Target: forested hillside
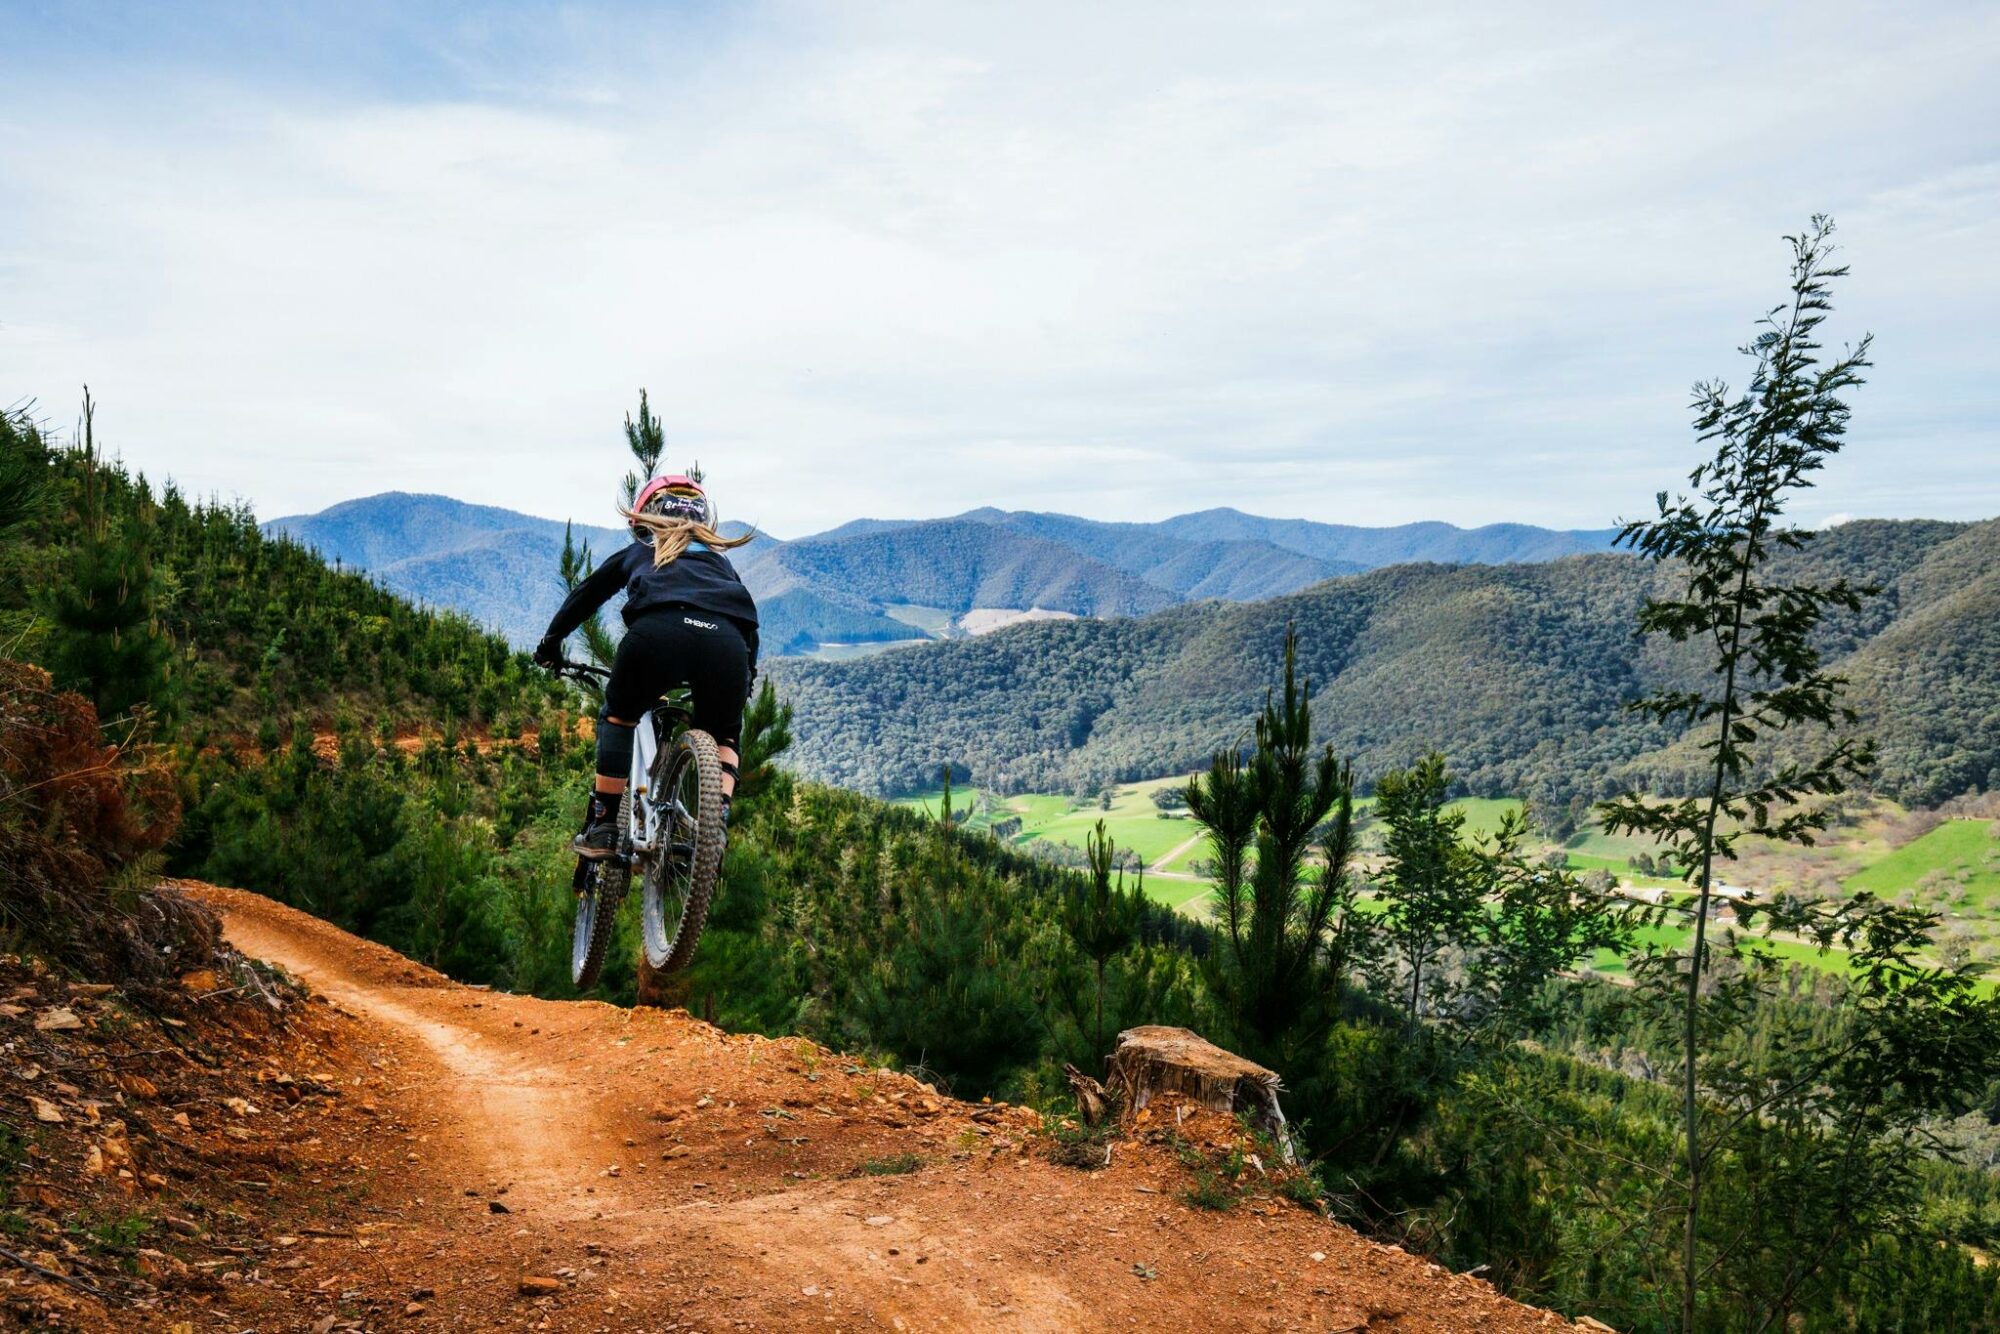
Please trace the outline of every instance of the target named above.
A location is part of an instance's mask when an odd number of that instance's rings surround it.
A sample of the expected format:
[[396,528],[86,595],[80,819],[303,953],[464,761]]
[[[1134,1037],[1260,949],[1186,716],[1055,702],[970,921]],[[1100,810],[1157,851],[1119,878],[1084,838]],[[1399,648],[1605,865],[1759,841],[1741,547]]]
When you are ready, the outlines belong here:
[[[989,508],[970,511],[960,519],[1001,527],[1065,545],[1191,599],[1218,598],[1240,602],[1284,594],[1336,575],[1360,572],[1370,566],[1360,561],[1323,559],[1269,540],[1211,537],[1197,515],[1155,523],[1109,523],[1050,513],[1007,511]],[[1306,528],[1317,530],[1333,526],[1306,524]]]
[[877,606],[907,604],[960,615],[976,608],[1011,609],[1041,608],[1089,617],[1123,617],[1161,609],[1178,601],[1177,595],[1114,566],[1085,558],[1057,543],[975,523],[924,523],[836,541],[800,540],[743,564],[746,582],[759,597],[802,589],[829,589]]
[[76,450],[49,450],[25,420],[0,417],[1,443],[42,479],[39,507],[0,560],[0,629],[17,655],[53,663],[113,713],[142,700],[201,737],[248,736],[262,728],[321,727],[344,715],[369,728],[427,725],[512,728],[530,722],[559,698],[547,680],[501,642],[457,614],[420,610],[362,573],[339,571],[293,541],[263,536],[247,508],[192,502],[170,484],[160,487]]
[[1415,561],[1492,564],[1547,560],[1610,549],[1617,530],[1554,530],[1509,522],[1465,530],[1436,520],[1380,528],[1297,519],[1272,519],[1222,507],[1151,522],[1109,522],[1059,514],[984,507],[951,520],[913,521],[858,520],[819,536],[841,538],[934,522],[974,521],[1006,527],[1070,545],[1082,553],[1136,573],[1164,560],[1169,547],[1220,543],[1246,557],[1276,549],[1309,559],[1320,577]]
[[[457,552],[499,548],[526,540],[561,542],[566,524],[492,506],[474,505],[444,496],[389,492],[336,504],[315,514],[284,516],[264,523],[266,534],[287,536],[317,551],[328,562],[360,567],[380,575],[407,561],[431,559]],[[575,536],[605,550],[627,540],[622,529],[577,523]]]
[[[1133,621],[1049,623],[1011,628],[984,638],[847,664],[783,663],[777,670],[799,714],[797,764],[811,776],[883,793],[925,786],[946,761],[996,790],[1069,790],[1190,770],[1214,748],[1246,734],[1287,623],[1299,627],[1302,668],[1314,679],[1320,732],[1365,772],[1409,763],[1434,745],[1449,754],[1472,793],[1527,793],[1562,802],[1625,780],[1671,785],[1681,766],[1665,735],[1623,707],[1643,692],[1687,679],[1688,659],[1634,640],[1631,628],[1639,601],[1661,587],[1661,569],[1614,553],[1508,566],[1397,565],[1258,604],[1187,606]],[[2000,524],[1864,521],[1824,532],[1791,562],[1800,570],[1847,576],[1883,589],[1857,613],[1833,618],[1822,633],[1839,669],[1849,675],[1883,751],[1880,783],[1884,792],[1921,805],[2000,781],[2000,663],[1993,610],[2000,595]]]

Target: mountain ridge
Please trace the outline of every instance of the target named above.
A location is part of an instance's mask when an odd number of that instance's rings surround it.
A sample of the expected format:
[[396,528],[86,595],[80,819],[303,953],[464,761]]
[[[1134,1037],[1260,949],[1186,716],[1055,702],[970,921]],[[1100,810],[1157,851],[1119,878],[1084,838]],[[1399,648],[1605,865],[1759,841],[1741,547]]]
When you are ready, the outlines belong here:
[[[1437,522],[1378,529],[1256,516],[1219,508],[1148,523],[1102,521],[1061,514],[985,507],[939,519],[859,519],[792,541],[761,538],[731,556],[764,612],[767,652],[815,654],[840,645],[884,646],[968,633],[1000,613],[1051,612],[1097,618],[1146,614],[1181,602],[1262,600],[1377,567],[1389,559],[1547,559],[1607,547],[1611,530],[1553,530],[1506,524],[1468,530]],[[385,492],[266,522],[264,531],[288,536],[343,564],[366,570],[390,588],[423,603],[456,609],[521,646],[533,643],[562,597],[555,571],[566,525],[560,521],[427,493]],[[627,541],[622,528],[578,524],[574,536],[601,559]],[[974,611],[988,614],[976,623],[961,620]]]

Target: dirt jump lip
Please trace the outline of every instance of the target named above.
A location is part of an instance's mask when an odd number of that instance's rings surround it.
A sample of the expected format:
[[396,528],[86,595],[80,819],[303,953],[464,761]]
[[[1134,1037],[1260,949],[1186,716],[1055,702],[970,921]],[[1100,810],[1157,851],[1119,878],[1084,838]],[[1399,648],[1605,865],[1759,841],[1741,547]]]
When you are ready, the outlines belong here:
[[377,1058],[351,1076],[381,1108],[381,1134],[352,1151],[378,1177],[383,1229],[364,1257],[376,1287],[430,1291],[420,1318],[490,1328],[549,1320],[548,1328],[1078,1329],[1185,1326],[1190,1314],[1280,1328],[1499,1331],[1565,1329],[1566,1319],[1504,1300],[1488,1286],[1279,1202],[1213,1214],[1178,1201],[1179,1168],[1151,1146],[1121,1144],[1109,1169],[1087,1173],[1043,1161],[1027,1109],[958,1102],[904,1075],[872,1068],[801,1039],[726,1034],[683,1013],[529,998],[460,985],[383,947],[255,894],[190,883],[186,891],[220,911],[231,943],[294,974],[348,1015]]

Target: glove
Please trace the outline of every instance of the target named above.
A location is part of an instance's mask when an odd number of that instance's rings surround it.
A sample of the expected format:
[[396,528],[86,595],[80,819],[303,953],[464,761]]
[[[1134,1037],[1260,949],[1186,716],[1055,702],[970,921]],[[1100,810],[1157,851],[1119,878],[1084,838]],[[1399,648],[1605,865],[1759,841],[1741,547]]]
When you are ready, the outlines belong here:
[[537,645],[533,654],[533,661],[542,668],[552,670],[562,664],[562,640],[552,636],[545,636]]

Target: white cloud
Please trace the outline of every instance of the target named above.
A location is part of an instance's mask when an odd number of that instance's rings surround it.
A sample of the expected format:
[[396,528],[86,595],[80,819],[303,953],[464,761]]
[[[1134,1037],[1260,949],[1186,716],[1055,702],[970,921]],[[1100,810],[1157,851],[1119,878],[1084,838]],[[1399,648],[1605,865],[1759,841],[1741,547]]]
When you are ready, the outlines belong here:
[[1988,312],[2000,304],[2000,97],[1989,84],[2000,18],[1983,9],[1869,10],[1627,14],[1569,5],[1411,17],[1397,7],[946,7],[873,10],[774,7],[717,30],[647,29],[589,9],[427,33],[446,69],[359,90],[337,70],[174,57],[94,83],[89,62],[48,59],[0,100],[0,398],[34,392],[54,409],[87,378],[128,458],[198,489],[244,493],[269,515],[393,486],[582,517],[605,507],[620,469],[618,419],[648,384],[679,451],[701,456],[730,511],[794,533],[864,514],[934,514],[990,503],[1142,518],[1217,503],[1332,520],[1603,523],[1682,475],[1695,456],[1681,409],[1692,379],[1737,370],[1729,353],[1783,279],[1778,235],[1821,207],[1840,215],[1857,270],[1839,326],[1881,334],[1877,381],[1861,392],[1854,453],[1826,473],[1821,500],[1854,513],[1976,514],[1994,510],[1995,337]]

